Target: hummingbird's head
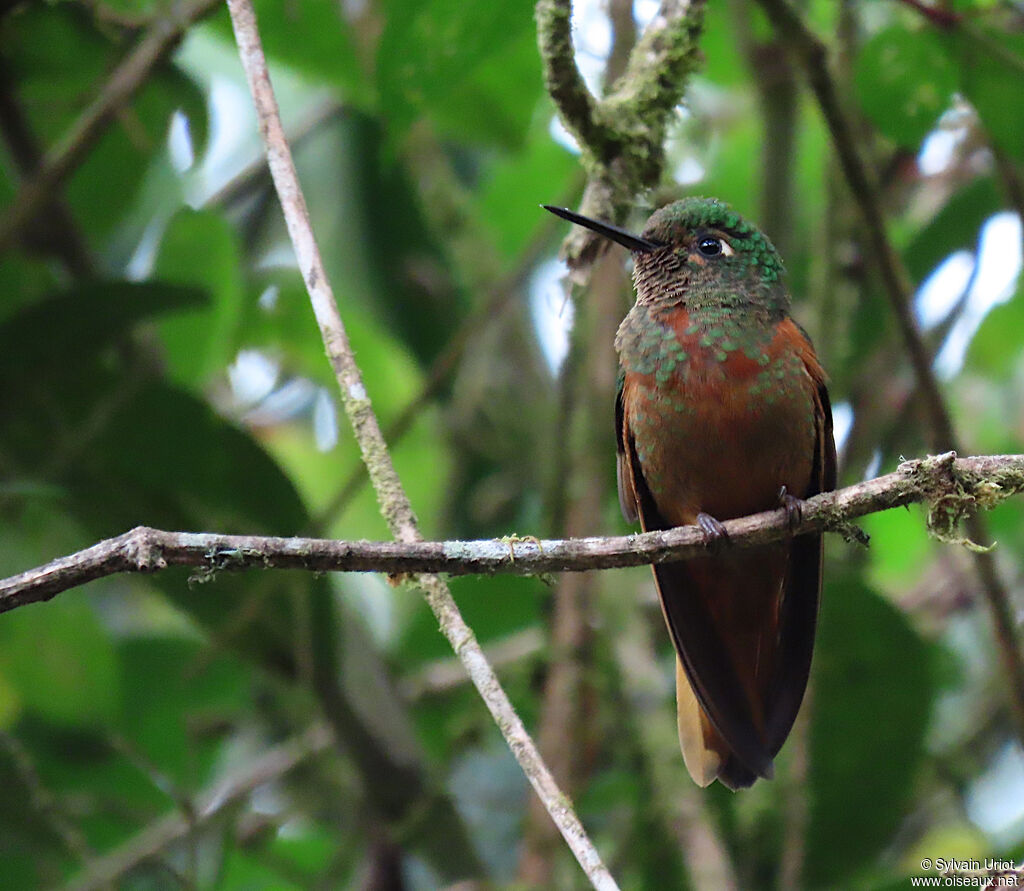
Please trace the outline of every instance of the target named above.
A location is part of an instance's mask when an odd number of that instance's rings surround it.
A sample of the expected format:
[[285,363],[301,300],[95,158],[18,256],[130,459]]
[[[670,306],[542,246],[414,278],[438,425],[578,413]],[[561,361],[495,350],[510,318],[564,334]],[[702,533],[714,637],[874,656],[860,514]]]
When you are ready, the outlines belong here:
[[[675,258],[690,268],[714,275],[719,269],[727,278],[753,273],[764,282],[776,282],[783,269],[781,259],[769,239],[759,230],[718,199],[693,197],[674,202],[658,210],[648,219],[641,236],[644,241],[670,249]],[[638,258],[638,266],[644,262]]]
[[640,303],[670,302],[734,304],[755,304],[766,307],[773,315],[788,308],[788,296],[779,279],[783,270],[781,259],[768,237],[718,199],[691,197],[667,205],[651,215],[639,236],[615,226],[591,219],[562,208],[544,206],[556,215],[590,229],[630,249],[634,258],[634,274]]

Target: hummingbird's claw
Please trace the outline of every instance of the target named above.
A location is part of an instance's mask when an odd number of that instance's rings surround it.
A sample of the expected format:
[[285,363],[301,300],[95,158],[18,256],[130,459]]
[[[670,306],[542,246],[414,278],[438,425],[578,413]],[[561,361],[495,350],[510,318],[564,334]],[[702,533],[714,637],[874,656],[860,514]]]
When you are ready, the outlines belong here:
[[727,531],[721,522],[707,513],[701,512],[697,514],[697,524],[704,534],[705,544],[712,552],[717,552],[723,544],[728,543],[729,539]]
[[790,531],[792,531],[802,522],[803,516],[803,508],[804,500],[789,494],[785,485],[780,488],[779,495],[779,502],[781,507],[785,510]]

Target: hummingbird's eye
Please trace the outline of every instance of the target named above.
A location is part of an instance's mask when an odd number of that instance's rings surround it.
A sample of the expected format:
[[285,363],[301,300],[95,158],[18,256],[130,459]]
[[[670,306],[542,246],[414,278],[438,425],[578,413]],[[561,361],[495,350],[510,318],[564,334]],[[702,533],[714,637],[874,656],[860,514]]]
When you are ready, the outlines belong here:
[[704,236],[698,243],[698,249],[701,254],[706,257],[714,257],[722,255],[726,256],[730,256],[734,254],[733,249],[725,242],[720,238],[712,236]]

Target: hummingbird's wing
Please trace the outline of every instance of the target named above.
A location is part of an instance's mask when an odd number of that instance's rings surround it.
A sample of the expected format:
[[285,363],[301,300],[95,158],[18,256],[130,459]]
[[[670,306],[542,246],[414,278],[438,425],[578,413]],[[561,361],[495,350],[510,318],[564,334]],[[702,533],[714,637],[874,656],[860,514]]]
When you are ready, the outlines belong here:
[[[784,594],[780,604],[778,656],[766,710],[766,735],[769,748],[773,755],[778,752],[788,735],[797,716],[806,688],[810,671],[822,581],[823,537],[820,533],[795,537],[791,544]],[[806,498],[835,488],[837,481],[837,462],[830,402],[822,370],[811,352],[806,365],[817,386],[815,402],[816,449],[809,490],[799,497]]]
[[[738,785],[749,786],[758,776],[768,778],[773,775],[772,757],[754,721],[750,701],[704,598],[701,585],[696,582],[686,561],[652,566],[660,601],[679,658],[701,708],[721,738],[720,763],[725,764],[731,755],[741,763],[744,779]],[[628,423],[624,418],[621,388],[616,405],[620,501],[625,517],[638,516],[645,531],[672,527],[661,514],[643,476]],[[702,741],[682,741],[688,768],[698,783],[706,786],[719,771],[714,767],[700,767],[689,752],[708,747]]]
[[634,523],[638,521],[638,503],[623,437],[624,420],[623,407],[623,393],[625,378],[624,372],[620,369],[617,381],[617,391],[615,407],[617,458],[616,466],[617,472],[617,487],[620,506],[623,516],[627,523]]

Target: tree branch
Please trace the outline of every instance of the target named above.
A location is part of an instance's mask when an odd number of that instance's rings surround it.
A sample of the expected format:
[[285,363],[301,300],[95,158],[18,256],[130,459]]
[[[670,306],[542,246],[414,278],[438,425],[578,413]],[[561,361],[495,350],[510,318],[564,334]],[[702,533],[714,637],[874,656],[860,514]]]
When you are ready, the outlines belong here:
[[219,4],[219,0],[186,0],[170,6],[166,15],[156,19],[136,46],[117,67],[91,104],[83,111],[60,140],[46,155],[41,166],[32,178],[23,184],[9,209],[0,219],[0,254],[5,252],[27,224],[52,201],[58,185],[78,167],[118,111],[142,86],[154,68],[178,42],[188,27]]
[[535,10],[540,54],[543,61],[546,89],[556,106],[563,124],[582,147],[586,147],[597,156],[604,156],[608,142],[616,142],[614,134],[596,121],[595,110],[598,103],[587,87],[575,62],[571,31],[572,0],[539,0]]
[[[578,572],[690,559],[706,554],[706,541],[698,526],[687,526],[666,530],[621,536],[547,540],[517,537],[472,541],[346,541],[163,531],[143,526],[0,582],[0,613],[44,600],[90,581],[120,573],[154,573],[176,565],[199,568],[195,581],[210,581],[217,573],[250,569],[302,569],[310,571],[417,573],[534,575],[553,572]],[[1024,454],[960,458],[948,453],[904,462],[895,472],[806,500],[800,522],[791,528],[782,508],[724,522],[731,548],[745,548],[783,540],[791,535],[826,530],[863,540],[864,534],[849,525],[853,518],[917,502],[929,503],[928,526],[940,540],[971,545],[955,533],[958,522],[977,508],[987,509],[1024,489]]]
[[[378,497],[381,510],[396,540],[414,545],[421,540],[416,518],[393,464],[352,352],[309,220],[307,207],[284,133],[257,28],[255,13],[249,0],[227,0],[233,27],[267,151],[268,161],[296,255],[330,361],[341,389],[343,402]],[[465,623],[444,580],[429,573],[415,577],[442,630],[480,693],[519,764],[542,800],[592,884],[598,889],[617,889],[616,883],[607,870],[569,802],[555,782],[487,660],[470,627]]]
[[[961,451],[960,443],[932,367],[932,356],[921,335],[912,311],[913,285],[901,258],[888,236],[877,183],[862,155],[853,124],[843,107],[835,82],[828,69],[826,47],[810,29],[788,0],[758,0],[780,36],[787,40],[805,69],[808,80],[830,132],[847,183],[864,220],[870,246],[911,362],[927,414],[932,449]],[[1019,738],[1024,742],[1024,662],[1008,593],[991,559],[980,553],[975,557],[975,567],[990,610],[1000,657],[1009,680],[1011,709]],[[981,515],[970,515],[966,523],[969,536],[978,541],[988,540],[987,524]]]
[[187,838],[224,811],[261,787],[280,778],[311,757],[328,749],[333,738],[326,725],[316,724],[300,735],[272,748],[238,771],[220,780],[199,796],[191,810],[193,815],[190,820],[177,812],[162,818],[105,855],[88,861],[79,875],[66,886],[65,891],[88,891],[109,887],[138,866],[155,856],[175,842]]

